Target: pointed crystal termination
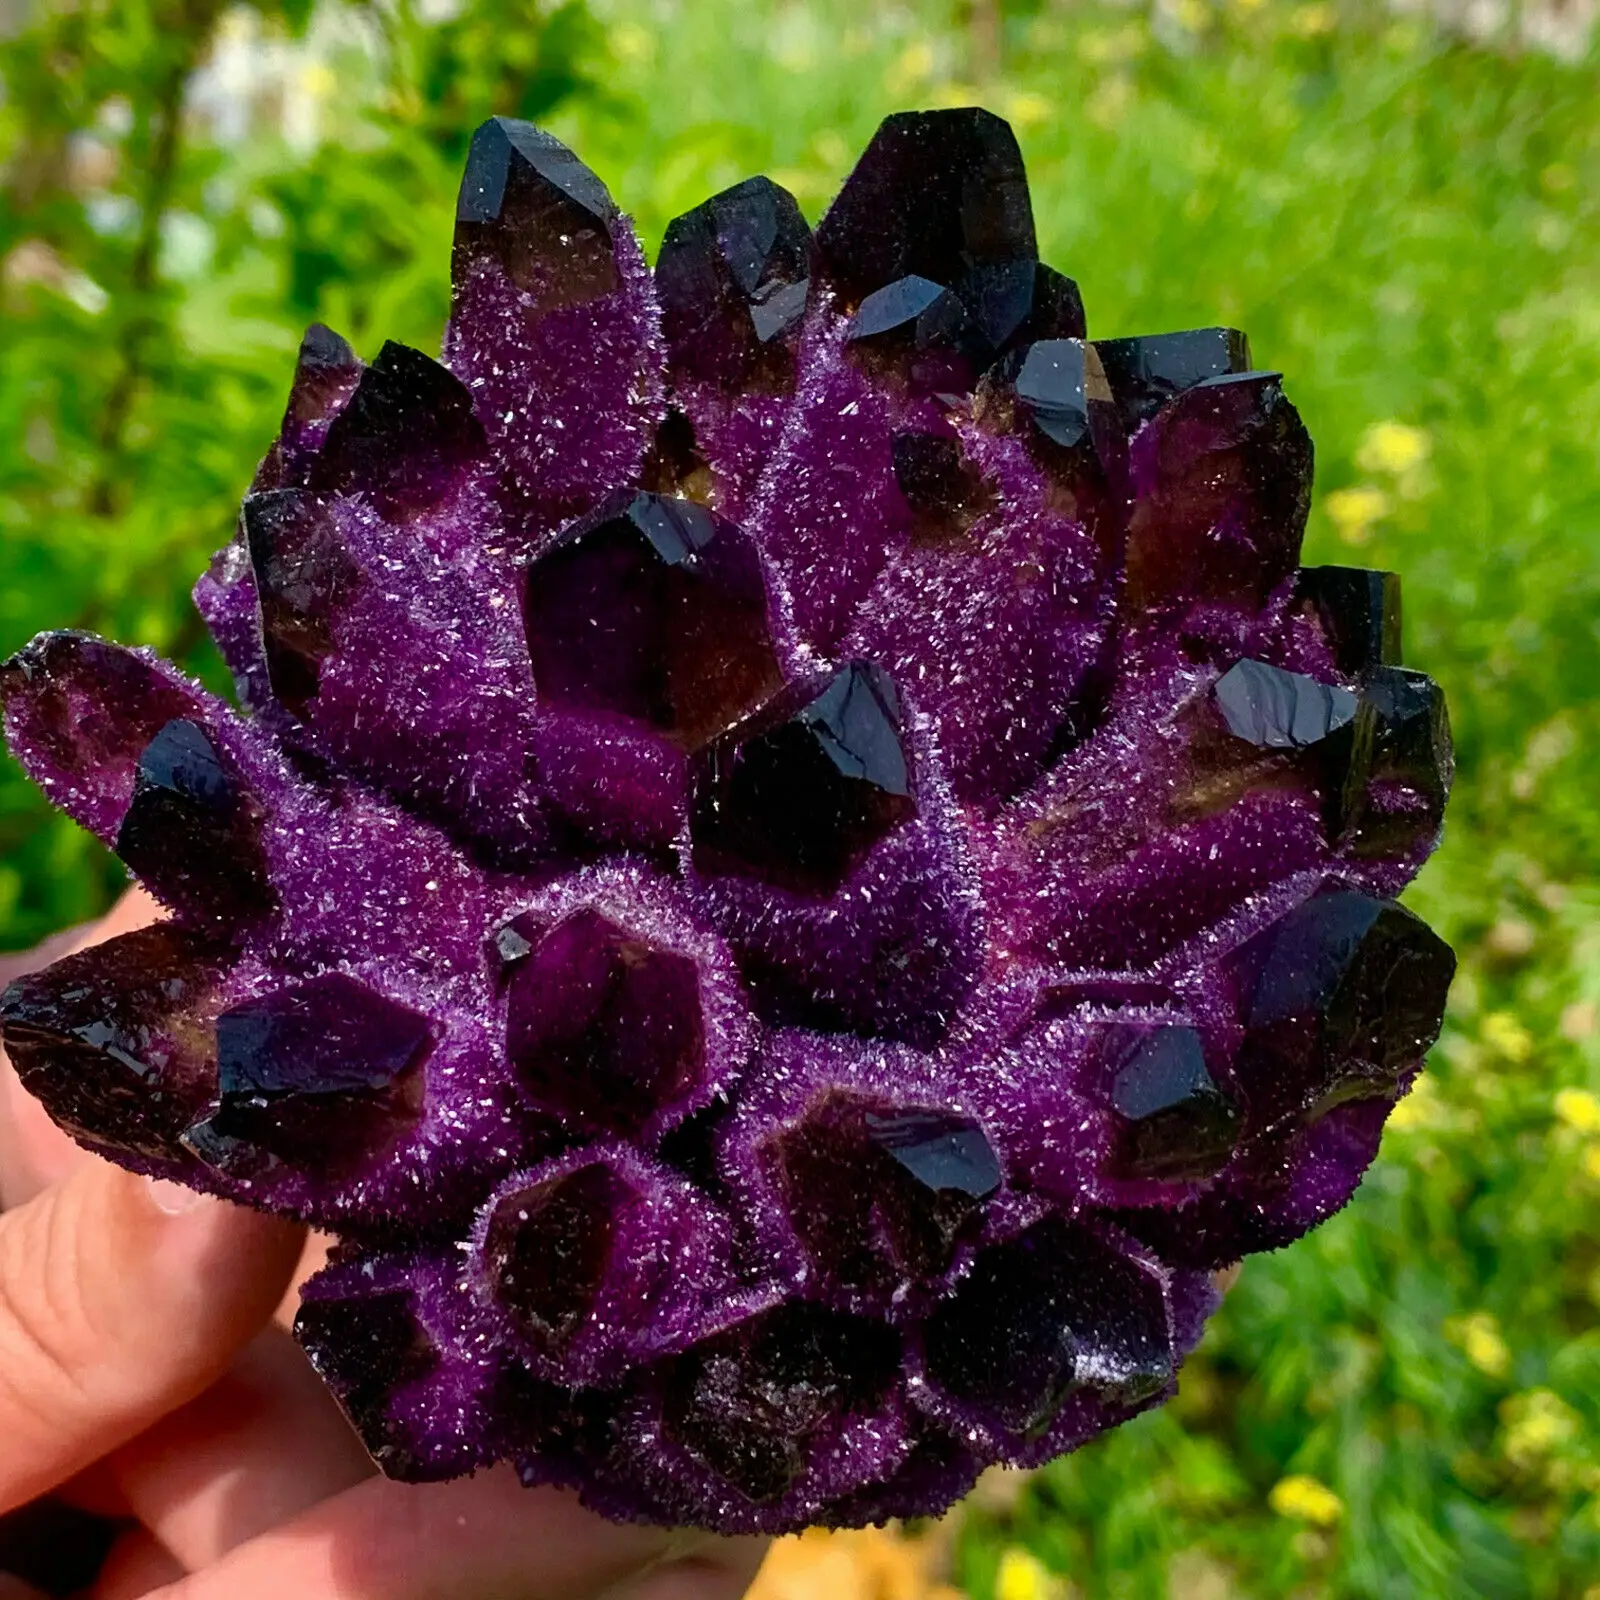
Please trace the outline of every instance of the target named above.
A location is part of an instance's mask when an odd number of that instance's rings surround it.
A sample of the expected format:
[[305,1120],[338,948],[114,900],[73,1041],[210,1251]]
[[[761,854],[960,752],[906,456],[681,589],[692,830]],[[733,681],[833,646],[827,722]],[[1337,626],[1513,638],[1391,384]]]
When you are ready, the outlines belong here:
[[506,1052],[518,1083],[536,1110],[556,1118],[569,1131],[634,1138],[664,1110],[695,1095],[705,1073],[705,1025],[696,970],[689,958],[655,948],[592,911],[579,911],[546,931],[525,915],[513,920],[498,935],[508,1005]]
[[1135,1406],[1156,1398],[1172,1379],[1174,1363],[1161,1284],[1153,1275],[1082,1226],[1052,1216],[1011,1241],[984,1250],[960,1284],[927,1320],[924,1339],[928,1377],[956,1401],[1026,1442],[1044,1435],[1070,1396],[1085,1388],[1114,1405]]
[[607,1165],[596,1163],[501,1197],[490,1216],[484,1246],[484,1258],[494,1296],[513,1318],[522,1337],[543,1355],[558,1360],[589,1316],[610,1268],[617,1211],[636,1197]]
[[263,647],[270,685],[278,702],[301,717],[318,690],[320,662],[335,649],[334,622],[361,582],[361,574],[346,550],[323,497],[295,488],[252,494],[243,503],[241,521],[258,597]]
[[400,1286],[369,1293],[337,1294],[315,1278],[306,1286],[294,1325],[295,1337],[319,1376],[328,1385],[371,1457],[387,1477],[409,1481],[419,1476],[421,1467],[407,1430],[398,1426],[391,1409],[395,1395],[428,1379],[440,1365],[439,1352],[417,1320],[412,1292]]
[[346,339],[322,324],[313,322],[302,339],[291,391],[279,434],[257,472],[251,489],[256,492],[303,484],[312,458],[324,439],[332,419],[351,397],[361,377],[362,363]]
[[435,507],[455,491],[488,449],[483,429],[473,413],[471,396],[465,386],[443,366],[408,346],[389,340],[362,376],[353,396],[333,421],[309,475],[308,487],[323,493],[367,494],[386,520],[405,524]]
[[1245,658],[1234,665],[1213,685],[1212,698],[1232,735],[1263,749],[1302,749],[1315,745],[1352,723],[1357,714],[1358,695],[1337,685],[1324,684],[1304,674],[1284,670],[1260,661]]
[[645,722],[692,751],[724,731],[776,691],[782,679],[768,627],[766,590],[759,557],[743,532],[698,504],[665,496],[624,491],[608,499],[529,566],[524,587],[524,621],[536,688],[544,705],[568,710],[608,712]]
[[804,317],[810,283],[810,231],[792,195],[763,176],[730,187],[668,224],[655,270],[672,377],[716,384],[731,392],[751,388],[785,391],[793,386],[794,370],[790,334]]
[[932,433],[907,432],[895,434],[892,444],[893,468],[897,484],[913,514],[912,535],[915,544],[931,546],[959,545],[974,523],[993,512],[999,503],[995,487],[964,459],[957,439]]
[[513,285],[531,297],[535,315],[587,302],[616,290],[619,280],[611,231],[619,211],[603,183],[568,147],[530,122],[495,116],[481,125],[474,134],[459,195],[452,272],[458,289],[477,261],[494,260]]
[[14,754],[52,795],[55,803],[109,844],[114,841],[135,789],[140,755],[165,725],[177,718],[202,716],[200,695],[160,668],[153,657],[78,632],[58,632],[41,635],[0,667],[0,702],[4,708],[5,735]]
[[1391,572],[1336,566],[1301,568],[1296,587],[1296,600],[1311,607],[1331,647],[1338,670],[1353,675],[1381,665],[1398,665],[1402,658],[1402,604],[1400,575]]
[[812,1448],[829,1427],[853,1416],[871,1416],[892,1388],[900,1366],[899,1338],[886,1326],[801,1301],[792,1301],[696,1347],[673,1362],[665,1378],[663,1429],[665,1436],[755,1504],[775,1504],[806,1473]]
[[181,718],[166,723],[140,754],[131,801],[116,836],[115,852],[161,901],[221,933],[233,935],[276,911],[277,899],[261,844],[263,813],[259,804],[243,787],[206,731],[195,721]]
[[1077,283],[1047,265],[1025,259],[974,265],[959,287],[972,322],[974,358],[980,368],[1005,351],[1041,341],[1085,338],[1086,328],[1083,304]]
[[984,1203],[1001,1187],[1000,1164],[981,1127],[969,1118],[934,1108],[896,1107],[842,1092],[825,1095],[797,1125],[776,1136],[767,1147],[794,1229],[819,1271],[836,1282],[887,1297],[904,1278],[926,1279],[949,1270],[958,1240],[981,1224]]
[[847,338],[850,343],[877,342],[904,344],[919,351],[955,345],[965,329],[966,313],[958,297],[945,287],[924,277],[912,275],[897,280],[865,297],[849,327]]
[[745,725],[732,730],[702,751],[694,769],[691,820],[694,866],[705,874],[736,873],[763,879],[807,894],[830,895],[879,840],[916,813],[900,732],[900,705],[892,679],[870,662],[853,662],[840,669],[822,688],[795,686]]
[[1012,369],[1011,388],[1016,400],[1025,408],[1039,432],[1058,446],[1070,449],[1094,442],[1097,407],[1108,405],[1111,398],[1093,346],[1076,339],[1038,341],[1020,354]]
[[429,1020],[342,973],[331,972],[233,1007],[219,1016],[216,1025],[220,1104],[189,1136],[190,1147],[212,1156],[227,1151],[244,1176],[255,1159],[273,1158],[341,1170],[393,1142],[416,1124],[423,1110],[422,1066],[435,1043]]
[[818,252],[827,273],[847,303],[854,304],[897,280],[912,274],[959,291],[972,268],[1037,259],[1037,245],[1025,170],[1015,137],[1006,122],[979,108],[893,114],[883,122],[816,231]]
[[1129,463],[1134,502],[1128,534],[1126,597],[1135,610],[1213,598],[1258,605],[1295,568],[1309,507],[1313,464],[1312,443],[1294,407],[1284,396],[1277,374],[1255,372],[1206,379],[1173,398],[1132,440]]
[[223,956],[194,931],[162,922],[74,954],[9,986],[0,1001],[4,1046],[25,1088],[40,1101],[58,1125],[101,1148],[109,1146],[161,1165],[183,1160],[178,1141],[184,1127],[214,1094],[216,1071],[207,1024]]
[[846,331],[846,342],[854,358],[868,371],[894,384],[894,374],[910,384],[914,393],[961,393],[971,388],[974,378],[971,331],[965,307],[955,293],[928,279],[913,275],[897,280],[865,297]]
[[1250,372],[1250,352],[1247,337],[1239,330],[1219,327],[1164,334],[1094,342],[1112,393],[1130,434],[1155,415],[1170,399],[1208,379]]
[[1119,1126],[1112,1160],[1116,1177],[1181,1182],[1204,1179],[1221,1170],[1232,1153],[1238,1129],[1238,1113],[1232,1101],[1219,1089],[1207,1068],[1201,1036],[1192,1026],[1116,1026],[1107,1029],[1105,1056],[1110,1079],[1108,1097]]
[[1445,699],[1439,686],[1423,673],[1397,667],[1377,667],[1362,679],[1361,704],[1355,731],[1355,754],[1341,801],[1341,843],[1360,859],[1405,854],[1430,847],[1441,825],[1455,764]]
[[1424,923],[1400,905],[1330,884],[1242,946],[1231,959],[1247,1032],[1236,1069],[1252,1134],[1296,1119],[1312,1121],[1352,1099],[1392,1094],[1401,1076],[1419,1064],[1437,1037],[1455,964],[1453,952]]
[[989,431],[1023,434],[1036,461],[1050,479],[1052,505],[1093,532],[1105,562],[1119,565],[1127,483],[1127,442],[1094,346],[1079,339],[1049,339],[1012,350],[982,377],[974,400],[973,417]]

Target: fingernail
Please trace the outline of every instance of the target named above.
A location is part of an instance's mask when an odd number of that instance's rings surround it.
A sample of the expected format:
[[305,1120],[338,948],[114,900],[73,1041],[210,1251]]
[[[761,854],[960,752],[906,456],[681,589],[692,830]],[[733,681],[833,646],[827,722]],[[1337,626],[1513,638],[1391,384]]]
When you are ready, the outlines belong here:
[[174,1216],[185,1214],[204,1202],[207,1197],[181,1184],[169,1179],[148,1179],[147,1183],[151,1201],[160,1212]]

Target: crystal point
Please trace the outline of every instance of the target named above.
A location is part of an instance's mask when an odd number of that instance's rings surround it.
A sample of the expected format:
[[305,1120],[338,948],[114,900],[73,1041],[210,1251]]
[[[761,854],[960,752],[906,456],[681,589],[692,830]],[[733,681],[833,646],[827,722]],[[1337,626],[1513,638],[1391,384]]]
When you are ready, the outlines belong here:
[[186,909],[203,907],[210,921],[226,924],[261,919],[276,909],[277,899],[261,844],[262,813],[258,802],[244,789],[208,733],[194,721],[178,717],[162,726],[139,756],[131,799],[115,838],[116,854],[160,897]]
[[1231,1156],[1239,1124],[1236,1108],[1216,1084],[1206,1066],[1203,1043],[1198,1032],[1191,1027],[1166,1025],[1149,1028],[1124,1027],[1109,1031],[1110,1101],[1120,1126],[1115,1162],[1119,1176],[1181,1181],[1213,1176]]
[[1314,1120],[1347,1100],[1392,1094],[1402,1075],[1418,1065],[1437,1037],[1456,960],[1447,945],[1404,907],[1351,889],[1330,884],[1246,944],[1233,961],[1241,983],[1247,1036],[1237,1069],[1252,1127],[1274,1126],[1293,1116]]
[[485,1251],[495,1296],[509,1312],[523,1337],[544,1353],[557,1356],[570,1343],[590,1313],[610,1265],[616,1212],[630,1196],[608,1167],[592,1165],[501,1197],[490,1216]]
[[195,1139],[196,1146],[222,1138],[287,1161],[318,1159],[343,1168],[410,1131],[423,1108],[420,1069],[435,1044],[427,1019],[342,973],[329,973],[227,1009],[216,1020],[219,1104]]
[[891,1385],[899,1361],[898,1340],[884,1326],[796,1301],[714,1338],[678,1359],[667,1378],[663,1428],[668,1437],[754,1503],[778,1502],[804,1473],[816,1442],[849,1415],[872,1414]]
[[705,1067],[705,1028],[696,968],[686,957],[655,948],[591,911],[582,911],[541,932],[521,918],[500,931],[499,949],[517,951],[507,970],[507,1056],[520,1087],[538,1110],[591,1133],[634,1136],[666,1109],[691,1097],[702,1083]]
[[0,1022],[5,1048],[22,1082],[61,1126],[101,1148],[108,1146],[160,1164],[181,1161],[178,1140],[183,1128],[212,1094],[217,1070],[206,1027],[224,956],[198,933],[164,922],[91,947],[12,984],[0,999]]
[[301,716],[318,689],[320,662],[335,649],[334,623],[362,578],[343,544],[324,499],[308,491],[285,489],[249,495],[240,514],[257,593],[266,666],[273,695],[289,710]]
[[1237,330],[1218,327],[1175,333],[1094,342],[1109,385],[1130,432],[1155,415],[1171,398],[1211,378],[1250,372],[1250,350],[1246,336]]
[[742,872],[815,893],[830,893],[881,837],[916,812],[901,735],[899,698],[889,677],[870,663],[856,662],[841,669],[820,689],[793,689],[745,726],[736,728],[706,749],[696,766],[691,814],[695,865],[703,872]]
[[410,347],[389,340],[363,375],[348,403],[336,417],[310,473],[309,487],[323,493],[366,493],[387,520],[404,523],[432,509],[453,492],[487,448],[482,427],[474,415],[470,393],[446,368]]
[[474,134],[458,199],[454,269],[458,283],[479,261],[493,260],[515,286],[531,298],[539,313],[589,301],[618,287],[611,228],[618,211],[603,183],[568,147],[531,123],[497,116],[483,123]]
[[829,274],[848,300],[857,301],[896,280],[913,274],[948,286],[957,283],[973,265],[1036,260],[1037,249],[1027,180],[1017,143],[1007,123],[984,110],[966,109],[900,113],[885,119],[817,230],[818,251]]
[[646,493],[613,496],[530,565],[524,587],[524,618],[536,689],[545,703],[567,709],[613,713],[648,724],[692,751],[729,727],[779,688],[780,676],[767,619],[767,596],[761,564],[749,540],[734,526],[693,501]]
[[1341,672],[1356,674],[1381,665],[1397,665],[1401,659],[1401,586],[1398,574],[1368,569],[1326,566],[1301,568],[1296,587],[1296,598],[1311,607],[1331,645],[1335,663]]
[[783,341],[804,315],[810,286],[810,232],[791,194],[765,177],[755,177],[724,191],[668,225],[655,271],[672,372],[731,389],[749,384],[759,388],[793,384],[793,358]]

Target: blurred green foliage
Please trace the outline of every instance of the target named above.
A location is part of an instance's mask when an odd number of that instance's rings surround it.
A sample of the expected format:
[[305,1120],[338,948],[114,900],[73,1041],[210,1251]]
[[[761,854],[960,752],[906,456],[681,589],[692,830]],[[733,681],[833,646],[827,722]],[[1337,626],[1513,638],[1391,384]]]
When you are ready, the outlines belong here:
[[[45,626],[78,625],[155,646],[221,681],[185,595],[274,430],[300,329],[320,316],[372,351],[388,335],[428,347],[442,326],[451,207],[465,135],[489,111],[534,115],[581,148],[655,243],[670,216],[754,170],[772,172],[816,215],[882,114],[899,106],[982,101],[1012,118],[1027,152],[1045,253],[1081,282],[1094,331],[1106,335],[1226,321],[1249,329],[1259,362],[1282,369],[1318,443],[1318,492],[1307,555],[1395,567],[1406,575],[1408,658],[1444,681],[1461,759],[1446,844],[1410,895],[1463,956],[1444,1040],[1353,1207],[1306,1242],[1249,1265],[1171,1406],[971,1510],[957,1550],[961,1582],[987,1600],[1007,1549],[1025,1546],[1083,1596],[1600,1597],[1600,453],[1600,64],[1463,41],[1378,8],[1276,0],[918,4],[878,10],[837,0],[601,0],[542,7],[488,0],[335,7],[186,0],[43,2],[0,48],[0,542],[0,651]],[[21,944],[104,905],[120,874],[7,765],[0,772],[0,944]]]

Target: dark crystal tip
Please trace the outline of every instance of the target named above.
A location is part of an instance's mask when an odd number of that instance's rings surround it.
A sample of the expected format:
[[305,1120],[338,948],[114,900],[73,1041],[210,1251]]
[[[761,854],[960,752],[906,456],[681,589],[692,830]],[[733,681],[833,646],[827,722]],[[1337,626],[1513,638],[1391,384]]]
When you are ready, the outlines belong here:
[[734,729],[703,751],[695,769],[691,819],[695,866],[707,873],[739,872],[813,894],[830,895],[877,841],[916,812],[901,738],[899,700],[890,677],[872,663],[856,662],[841,668],[820,692],[793,689],[746,725]]
[[1003,120],[979,108],[898,113],[885,119],[818,228],[817,245],[824,264],[846,300],[853,303],[903,277],[913,274],[947,286],[957,284],[974,264],[1037,260],[1037,246],[1025,169],[1014,134]]

